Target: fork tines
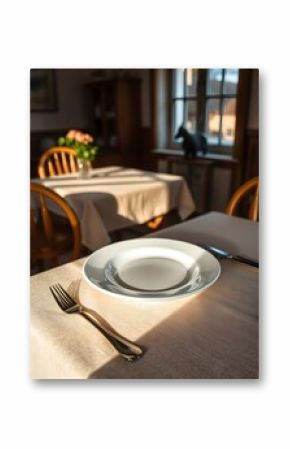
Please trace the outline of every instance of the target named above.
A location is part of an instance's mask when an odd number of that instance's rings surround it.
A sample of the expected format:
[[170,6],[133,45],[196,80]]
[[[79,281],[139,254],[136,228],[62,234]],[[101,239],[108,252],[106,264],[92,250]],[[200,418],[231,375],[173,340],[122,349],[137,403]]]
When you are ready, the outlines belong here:
[[76,303],[70,295],[66,292],[62,286],[58,283],[51,286],[49,288],[53,296],[60,308],[64,311],[76,305]]

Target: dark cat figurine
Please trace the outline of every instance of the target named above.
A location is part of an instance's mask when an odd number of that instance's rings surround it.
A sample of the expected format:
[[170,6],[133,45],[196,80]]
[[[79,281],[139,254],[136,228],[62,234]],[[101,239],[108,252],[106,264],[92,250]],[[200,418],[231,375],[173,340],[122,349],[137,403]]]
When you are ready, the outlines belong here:
[[185,153],[185,158],[189,158],[197,157],[197,152],[202,152],[203,155],[205,155],[207,151],[207,141],[204,135],[200,132],[193,134],[189,133],[183,126],[180,126],[174,138],[183,138],[182,146]]

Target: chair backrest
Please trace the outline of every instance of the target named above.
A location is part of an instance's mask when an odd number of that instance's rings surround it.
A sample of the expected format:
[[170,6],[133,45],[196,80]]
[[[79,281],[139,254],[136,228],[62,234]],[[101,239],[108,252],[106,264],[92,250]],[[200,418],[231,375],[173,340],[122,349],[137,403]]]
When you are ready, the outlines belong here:
[[[40,213],[38,215],[36,220],[35,218],[34,209],[37,209],[31,201],[31,257],[35,259],[55,259],[64,252],[60,242],[56,241],[57,230],[55,229],[51,210],[48,209],[47,200],[52,204],[56,205],[57,209],[61,211],[62,215],[66,218],[70,226],[73,235],[70,261],[74,260],[80,257],[81,249],[81,234],[79,221],[77,215],[64,199],[55,192],[48,188],[37,183],[31,182],[31,193],[38,194],[39,206]],[[43,248],[40,247],[43,242]]]
[[78,166],[77,162],[76,153],[74,149],[65,147],[61,147],[53,147],[45,151],[43,155],[41,156],[38,167],[38,173],[40,178],[44,178],[47,176],[52,176],[73,173],[78,171]]
[[240,204],[243,199],[251,193],[253,193],[253,196],[251,200],[248,214],[248,218],[254,221],[258,221],[259,209],[259,177],[255,177],[247,181],[236,190],[230,199],[226,207],[225,212],[230,215],[235,215]]

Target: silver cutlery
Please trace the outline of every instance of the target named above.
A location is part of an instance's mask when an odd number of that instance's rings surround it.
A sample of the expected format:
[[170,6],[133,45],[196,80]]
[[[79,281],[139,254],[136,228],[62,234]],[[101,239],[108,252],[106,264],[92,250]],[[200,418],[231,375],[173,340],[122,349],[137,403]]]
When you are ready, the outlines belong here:
[[225,250],[209,245],[204,245],[201,244],[197,245],[208,251],[212,254],[218,258],[222,258],[229,259],[253,266],[254,267],[259,268],[259,262],[242,256],[236,255],[234,255],[230,253]]
[[128,361],[133,361],[137,360],[143,356],[144,352],[142,348],[119,334],[111,328],[107,327],[99,320],[94,312],[75,301],[72,296],[68,294],[66,290],[58,283],[49,287],[50,290],[59,307],[66,313],[78,313],[81,315],[94,325],[108,340],[124,359]]

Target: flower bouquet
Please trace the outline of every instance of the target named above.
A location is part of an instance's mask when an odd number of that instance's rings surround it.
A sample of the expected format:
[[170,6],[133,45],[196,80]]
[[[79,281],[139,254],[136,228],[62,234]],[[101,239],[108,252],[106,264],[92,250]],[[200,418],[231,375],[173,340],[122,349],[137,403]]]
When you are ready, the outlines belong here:
[[58,141],[58,145],[67,147],[72,148],[75,150],[79,168],[80,176],[89,176],[89,172],[91,167],[91,163],[95,158],[98,152],[99,148],[98,146],[93,144],[94,140],[90,134],[84,133],[78,130],[69,130],[65,137],[59,137]]

